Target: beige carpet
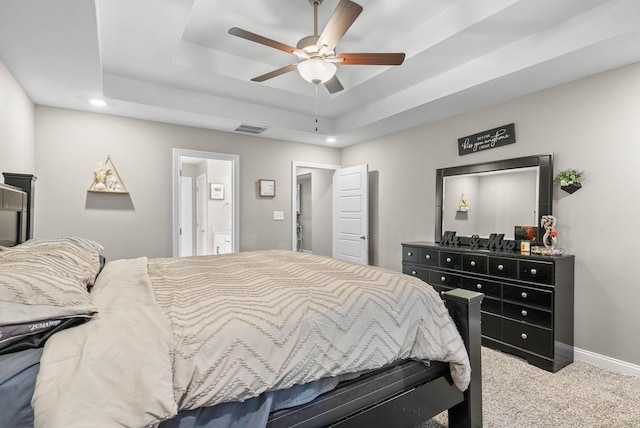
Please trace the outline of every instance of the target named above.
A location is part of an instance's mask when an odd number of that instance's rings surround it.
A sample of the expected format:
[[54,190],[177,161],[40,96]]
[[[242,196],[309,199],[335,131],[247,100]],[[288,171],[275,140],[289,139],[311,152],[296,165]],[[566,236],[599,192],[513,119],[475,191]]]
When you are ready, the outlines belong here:
[[[487,428],[518,428],[563,427],[572,428],[597,427],[636,428],[640,427],[640,378],[622,375],[601,369],[583,362],[575,362],[554,374],[535,367],[516,357],[486,348],[482,348],[483,390],[483,426]],[[419,428],[437,428],[448,427],[446,412],[426,423]]]

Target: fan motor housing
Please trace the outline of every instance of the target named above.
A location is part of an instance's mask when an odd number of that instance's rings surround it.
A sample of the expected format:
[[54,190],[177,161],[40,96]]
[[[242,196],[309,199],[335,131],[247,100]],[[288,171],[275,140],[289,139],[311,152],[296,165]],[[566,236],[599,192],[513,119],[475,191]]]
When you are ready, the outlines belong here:
[[296,47],[301,50],[308,54],[318,53],[317,42],[320,36],[314,35],[312,36],[308,36],[303,38],[298,42]]

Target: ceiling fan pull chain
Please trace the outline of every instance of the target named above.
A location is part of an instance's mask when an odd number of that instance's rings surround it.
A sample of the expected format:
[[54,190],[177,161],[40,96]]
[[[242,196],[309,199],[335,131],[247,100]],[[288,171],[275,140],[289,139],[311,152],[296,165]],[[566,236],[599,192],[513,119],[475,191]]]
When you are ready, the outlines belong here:
[[315,120],[316,124],[316,129],[315,127],[316,134],[318,131],[318,121],[319,123],[318,116],[318,86],[316,83],[315,88],[315,110],[316,116]]

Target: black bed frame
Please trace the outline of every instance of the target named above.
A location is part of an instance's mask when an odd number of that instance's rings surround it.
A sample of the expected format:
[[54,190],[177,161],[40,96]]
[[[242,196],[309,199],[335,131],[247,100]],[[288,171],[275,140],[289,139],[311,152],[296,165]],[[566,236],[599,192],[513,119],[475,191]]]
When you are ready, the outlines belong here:
[[[364,375],[352,381],[343,382],[335,389],[304,405],[271,413],[267,427],[271,428],[310,427],[380,427],[411,428],[448,409],[449,427],[482,427],[481,342],[480,307],[483,295],[469,290],[455,289],[444,293],[445,303],[462,337],[468,352],[472,369],[470,387],[463,393],[453,384],[448,364],[435,362],[429,366],[415,361],[408,361]],[[9,231],[5,241],[2,245],[15,245],[31,237],[32,225],[27,225],[27,218],[31,218],[33,203],[33,175],[30,179],[15,183],[17,187],[0,184],[0,230]]]

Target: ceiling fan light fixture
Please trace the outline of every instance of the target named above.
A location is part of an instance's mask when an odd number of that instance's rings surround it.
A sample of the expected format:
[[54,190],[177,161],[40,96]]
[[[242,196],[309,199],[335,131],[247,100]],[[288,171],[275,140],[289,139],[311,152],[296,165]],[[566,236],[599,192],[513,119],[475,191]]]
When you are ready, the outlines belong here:
[[299,63],[297,69],[300,75],[306,80],[311,83],[318,84],[326,82],[334,76],[337,69],[336,65],[321,58],[311,58]]

